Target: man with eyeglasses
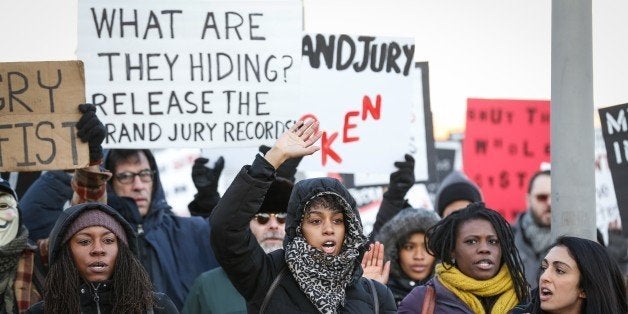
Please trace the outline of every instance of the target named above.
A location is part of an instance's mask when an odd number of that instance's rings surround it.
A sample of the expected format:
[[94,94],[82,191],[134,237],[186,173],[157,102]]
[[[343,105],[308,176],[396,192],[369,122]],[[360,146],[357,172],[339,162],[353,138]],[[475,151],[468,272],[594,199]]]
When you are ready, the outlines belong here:
[[[182,313],[247,313],[246,301],[231,283],[225,272],[222,268],[217,268],[204,273],[197,278],[186,300]],[[258,213],[252,218],[249,224],[252,233],[257,241],[267,254],[282,247],[285,234],[286,210],[293,185],[291,181],[277,176],[277,180],[272,183]]]
[[539,267],[543,258],[552,244],[550,232],[551,222],[551,174],[550,170],[542,170],[533,174],[529,181],[526,198],[527,210],[519,215],[513,226],[513,231],[515,238],[515,244],[522,260],[525,271],[526,279],[533,289],[538,285]]

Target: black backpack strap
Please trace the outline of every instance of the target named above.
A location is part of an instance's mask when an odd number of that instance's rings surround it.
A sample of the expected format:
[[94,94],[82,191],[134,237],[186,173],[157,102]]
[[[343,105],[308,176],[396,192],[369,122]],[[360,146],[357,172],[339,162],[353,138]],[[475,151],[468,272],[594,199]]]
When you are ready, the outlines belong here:
[[379,307],[378,294],[374,284],[372,280],[367,278],[366,277],[367,282],[368,282],[373,296],[374,306],[374,312],[375,314],[379,314]]
[[277,276],[272,283],[266,295],[260,308],[260,312],[258,313],[262,314],[266,311],[266,307],[267,308],[273,293],[276,288],[285,274],[287,270],[287,268],[285,264],[284,266],[280,271]]

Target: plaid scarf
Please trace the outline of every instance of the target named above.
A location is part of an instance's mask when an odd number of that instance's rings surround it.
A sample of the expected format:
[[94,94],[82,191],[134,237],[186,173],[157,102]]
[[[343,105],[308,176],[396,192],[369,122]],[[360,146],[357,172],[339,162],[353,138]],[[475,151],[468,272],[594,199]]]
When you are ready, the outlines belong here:
[[15,279],[21,254],[27,246],[28,230],[22,225],[16,238],[0,248],[0,294],[4,295],[4,302],[6,313],[13,313],[15,299],[15,295],[13,289]]

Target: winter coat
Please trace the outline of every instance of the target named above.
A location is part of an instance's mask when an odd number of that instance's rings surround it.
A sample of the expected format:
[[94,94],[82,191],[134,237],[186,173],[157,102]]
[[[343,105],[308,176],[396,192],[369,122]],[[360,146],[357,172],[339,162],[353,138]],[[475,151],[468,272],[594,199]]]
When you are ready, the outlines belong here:
[[240,313],[247,313],[246,301],[240,294],[233,285],[222,268],[219,267],[204,273],[197,278],[187,298],[182,312],[183,314],[212,313],[216,314],[227,313],[233,314]]
[[[81,313],[112,313],[113,305],[111,302],[111,297],[113,296],[112,285],[110,282],[104,282],[95,290],[87,284],[82,284],[79,290],[80,298]],[[144,313],[169,314],[179,313],[172,301],[163,293],[153,293],[156,303],[153,308],[152,312],[144,311]],[[27,313],[40,314],[44,314],[44,302],[42,301],[32,306]]]
[[[212,243],[216,257],[236,288],[246,300],[249,313],[258,313],[272,283],[282,269],[286,268],[284,275],[272,295],[266,313],[318,313],[317,309],[300,288],[291,271],[288,270],[283,249],[266,254],[260,246],[248,227],[250,220],[258,210],[270,185],[274,179],[274,168],[262,157],[258,155],[251,166],[245,166],[238,174],[213,211],[211,219],[212,227]],[[357,211],[355,202],[348,192],[337,180],[322,178],[314,180],[308,180],[308,184],[298,184],[294,186],[287,210],[286,235],[284,246],[295,237],[296,227],[301,220],[305,203],[316,193],[326,191],[337,193],[348,201],[352,209]],[[343,313],[370,313],[374,311],[373,296],[367,279],[362,277],[361,262],[363,251],[356,262],[351,280],[346,289],[345,305],[337,311]],[[396,309],[391,292],[383,285],[375,283],[380,313],[395,313]]]
[[399,248],[407,238],[416,233],[424,233],[432,226],[438,222],[440,218],[434,211],[421,208],[407,208],[402,210],[384,225],[376,236],[376,240],[384,245],[384,259],[391,262],[388,286],[392,291],[397,304],[415,287],[424,284],[432,277],[432,273],[422,281],[415,281],[409,278],[403,271],[399,262]]
[[[437,278],[434,278],[426,284],[415,288],[404,298],[399,307],[398,314],[409,313],[413,313],[420,314],[428,285],[432,286],[434,288],[435,296],[435,301],[434,314],[443,314],[456,313],[473,314],[472,310],[468,308],[466,304],[453,293],[440,283]],[[526,304],[520,304],[507,312],[511,314],[520,313],[525,313]]]
[[473,314],[473,311],[460,299],[456,295],[441,284],[436,277],[434,278],[424,285],[415,288],[400,302],[398,313],[413,313],[420,314],[428,284],[434,288],[436,304],[434,310],[434,314],[443,314],[456,313]]
[[71,184],[71,175],[64,171],[47,171],[40,176],[26,192],[19,202],[20,207],[23,213],[22,221],[29,231],[29,239],[36,240],[47,238],[52,228],[64,207],[72,197],[73,191]]
[[[210,229],[208,221],[200,217],[180,217],[173,214],[166,200],[155,158],[149,150],[143,150],[155,175],[153,181],[152,201],[147,214],[142,218],[133,198],[116,196],[110,181],[107,187],[107,203],[116,210],[131,224],[138,235],[139,247],[139,258],[150,277],[156,291],[164,293],[170,297],[177,307],[181,310],[188,292],[197,276],[219,266],[213,254],[209,239]],[[34,183],[37,188],[30,189],[20,204],[29,206],[24,209],[26,227],[35,226],[41,235],[45,238],[57,218],[61,214],[64,204],[70,200],[73,192],[70,185],[70,176],[62,172],[47,172]]]
[[[126,235],[129,249],[137,256],[139,249],[137,243],[137,237],[131,225],[113,208],[95,203],[85,203],[73,207],[60,213],[58,220],[53,227],[49,237],[49,264],[52,265],[58,257],[63,246],[65,234],[76,218],[81,215],[86,207],[99,206],[99,210],[105,212],[114,218],[123,228]],[[84,283],[76,293],[80,293],[81,313],[110,313],[113,306],[111,303],[113,285],[111,281],[102,282],[98,289],[95,289]],[[178,311],[170,299],[165,295],[161,293],[154,293],[157,304],[153,309],[155,313],[178,313]],[[44,302],[42,301],[32,306],[29,312],[34,313],[43,313]]]

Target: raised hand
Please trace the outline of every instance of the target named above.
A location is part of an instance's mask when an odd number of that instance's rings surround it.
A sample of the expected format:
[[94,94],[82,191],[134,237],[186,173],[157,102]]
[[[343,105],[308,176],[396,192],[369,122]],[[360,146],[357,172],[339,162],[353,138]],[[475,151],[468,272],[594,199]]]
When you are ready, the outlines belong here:
[[383,195],[389,199],[403,199],[412,186],[415,184],[414,167],[415,162],[412,156],[408,154],[404,155],[405,161],[398,161],[393,164],[399,169],[391,174],[388,189]]
[[83,114],[76,125],[77,129],[77,136],[84,142],[88,143],[89,150],[90,164],[96,163],[102,160],[103,156],[103,150],[101,145],[106,136],[106,128],[96,115],[96,107],[92,104],[82,104],[78,106],[79,111]]
[[389,277],[390,269],[390,261],[384,262],[384,245],[378,242],[370,244],[369,251],[365,252],[361,264],[363,271],[363,276],[370,279],[375,280],[385,285],[386,285]]
[[282,134],[268,152],[264,156],[267,161],[272,164],[275,169],[277,169],[288,159],[293,158],[297,158],[310,155],[319,150],[320,146],[314,146],[314,144],[321,136],[323,132],[317,131],[319,123],[309,119],[307,122],[302,121],[298,121],[287,131]]

